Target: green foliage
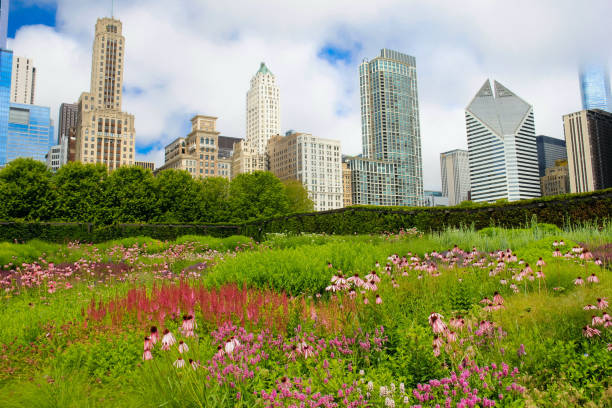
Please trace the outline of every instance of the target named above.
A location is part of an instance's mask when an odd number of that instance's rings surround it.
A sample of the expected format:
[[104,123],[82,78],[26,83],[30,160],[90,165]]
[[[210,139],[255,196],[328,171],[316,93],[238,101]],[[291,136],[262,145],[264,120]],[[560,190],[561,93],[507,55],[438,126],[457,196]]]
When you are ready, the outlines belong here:
[[145,169],[134,166],[132,167],[122,167],[110,173],[107,180],[106,185],[105,203],[108,207],[106,214],[105,223],[110,224],[114,222],[137,222],[143,220],[151,220],[156,218],[160,209],[156,204],[155,185],[153,176],[151,172]]
[[300,180],[285,180],[283,183],[289,202],[289,211],[292,213],[299,213],[310,212],[314,210],[314,202],[310,199],[308,195],[308,191],[304,187]]
[[[201,187],[200,183],[193,179],[187,171],[181,170],[168,169],[160,173],[154,180],[154,186],[157,196],[156,212],[158,213],[157,217],[157,221],[164,222],[187,222],[195,220],[199,215],[199,198]],[[150,220],[150,214],[144,214],[148,216]],[[138,218],[139,221],[144,218]]]
[[191,220],[206,223],[215,223],[227,221],[231,218],[230,206],[230,183],[226,178],[220,177],[209,177],[200,181],[202,187],[200,193],[199,213]]
[[52,183],[57,195],[56,219],[64,221],[69,221],[77,219],[86,222],[91,222],[96,223],[100,221],[104,218],[105,200],[105,185],[108,174],[105,166],[101,164],[85,164],[78,162],[70,162],[60,168],[55,174],[52,179]]
[[233,179],[230,185],[230,206],[232,210],[232,215],[234,220],[247,219],[276,216],[289,213],[289,201],[282,183],[270,172],[257,171],[248,174],[244,173],[239,175]]

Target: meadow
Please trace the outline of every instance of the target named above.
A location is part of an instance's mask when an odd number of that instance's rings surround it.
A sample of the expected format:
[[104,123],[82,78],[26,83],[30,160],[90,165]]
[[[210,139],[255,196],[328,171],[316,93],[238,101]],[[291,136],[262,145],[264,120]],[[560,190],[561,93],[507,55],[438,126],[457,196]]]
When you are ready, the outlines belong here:
[[612,295],[612,224],[574,226],[562,230],[552,225],[534,223],[522,229],[450,229],[437,233],[423,233],[413,229],[375,235],[269,234],[261,243],[242,236],[223,238],[184,236],[171,243],[140,237],[93,245],[75,242],[64,245],[42,242],[0,243],[0,407],[561,407],[612,407],[612,313],[608,304]]

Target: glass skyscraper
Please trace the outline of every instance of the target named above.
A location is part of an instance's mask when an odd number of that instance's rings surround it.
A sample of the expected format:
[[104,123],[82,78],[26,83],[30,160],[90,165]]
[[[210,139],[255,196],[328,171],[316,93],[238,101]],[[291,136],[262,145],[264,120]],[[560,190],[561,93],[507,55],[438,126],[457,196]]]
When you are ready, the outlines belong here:
[[9,0],[0,0],[0,49],[6,49],[7,37],[8,26],[9,4]]
[[[348,160],[352,172],[353,204],[418,206],[423,204],[423,184],[416,65],[414,57],[392,50],[382,49],[380,55],[371,61],[364,60],[359,69],[360,77],[361,114],[363,157]],[[384,178],[373,175],[383,169]]]
[[6,165],[7,149],[8,124],[10,101],[11,79],[13,52],[9,50],[0,49],[0,166]]
[[536,137],[538,157],[539,174],[542,178],[545,174],[545,170],[548,168],[554,167],[557,160],[567,159],[567,153],[565,140],[553,138],[545,135],[540,135]]
[[605,64],[591,64],[582,66],[580,70],[580,88],[583,110],[599,109],[612,112],[612,99],[610,87],[610,78],[608,69]]
[[6,151],[3,165],[9,162],[16,158],[23,157],[33,158],[44,162],[46,154],[54,143],[54,129],[53,124],[50,118],[50,108],[27,104],[22,104],[10,103],[8,119],[8,126],[6,146]]

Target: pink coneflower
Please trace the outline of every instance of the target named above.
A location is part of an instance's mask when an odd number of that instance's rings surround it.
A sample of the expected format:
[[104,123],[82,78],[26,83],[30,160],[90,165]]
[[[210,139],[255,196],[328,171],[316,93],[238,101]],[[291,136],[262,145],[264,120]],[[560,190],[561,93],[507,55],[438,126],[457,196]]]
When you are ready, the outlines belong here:
[[463,328],[465,324],[465,320],[460,316],[455,317],[457,318],[451,318],[449,322],[449,325],[454,328],[457,329],[461,329]]
[[497,292],[494,293],[493,301],[498,305],[502,305],[504,304],[504,300],[502,296]]
[[607,298],[598,298],[597,301],[597,305],[599,309],[603,310],[607,308],[608,306]]
[[304,357],[306,359],[310,357],[314,356],[314,352],[312,348],[309,344],[305,343],[304,342],[300,348],[300,350]]
[[598,283],[599,281],[598,277],[593,273],[588,277],[587,278],[587,282],[592,283]]
[[366,304],[366,306],[369,302],[367,297],[364,297],[364,301],[363,299],[364,304]]
[[178,358],[173,364],[174,367],[179,368],[183,368],[185,365],[185,361],[181,358],[183,357],[178,357]]
[[491,301],[486,297],[479,302],[479,303],[483,304],[487,304],[487,305],[491,303]]
[[351,283],[357,287],[361,287],[365,283],[363,279],[360,278],[358,274],[354,274],[354,275],[348,278],[346,282]]
[[434,333],[442,333],[446,330],[446,326],[442,320],[443,316],[437,313],[432,313],[429,317],[429,322],[431,326]]
[[552,247],[556,247],[560,244],[555,240],[552,245],[554,246]]
[[438,357],[439,356],[441,352],[439,347],[437,347],[433,346],[433,352],[434,356]]
[[367,290],[376,291],[377,289],[376,281],[372,279],[367,281],[362,285],[363,288]]
[[532,274],[533,272],[532,268],[530,267],[528,263],[527,264],[526,262],[525,267],[522,272],[525,274]]
[[162,345],[162,350],[170,350],[170,347],[176,343],[176,340],[172,333],[167,329],[165,329],[164,332],[164,336],[163,336],[161,341]]
[[562,254],[560,250],[559,249],[555,249],[555,252],[554,250],[552,256],[555,257],[562,257]]
[[598,336],[602,333],[597,329],[593,328],[587,325],[583,329],[583,335],[588,338],[591,338],[595,336]]
[[189,362],[191,366],[194,371],[199,367],[199,363],[191,359],[189,359]]
[[541,256],[538,261],[537,260],[536,264],[538,267],[542,267],[546,265],[545,261],[544,261]]
[[507,284],[507,280],[505,279],[501,279],[500,282],[500,284],[505,285]]
[[233,336],[229,339],[229,340],[225,345],[224,349],[227,354],[231,354],[240,344],[239,340]]
[[457,338],[457,334],[453,331],[449,331],[445,334],[447,334],[447,341],[450,343],[455,342]]
[[179,342],[178,349],[179,353],[183,353],[189,351],[189,348],[186,343],[185,344],[182,340],[180,341]]
[[583,279],[580,277],[578,277],[578,278],[574,280],[574,285],[579,286],[579,285],[583,285],[584,283]]
[[603,264],[600,258],[598,257],[596,257],[594,262],[595,264],[601,266]]
[[579,247],[581,246],[577,246],[572,248],[572,252],[576,253],[577,254],[581,253],[583,252],[583,248]]
[[585,260],[589,260],[593,258],[593,256],[591,252],[585,249],[583,253],[580,256],[580,258]]
[[144,361],[148,360],[152,360],[153,358],[152,354],[150,350],[145,350],[143,354],[143,359]]
[[596,316],[592,316],[592,326],[596,326],[605,324],[605,321],[603,317]]
[[441,347],[444,343],[443,339],[436,334],[435,333],[433,340],[433,346],[434,348]]
[[150,335],[149,337],[152,344],[154,345],[158,342],[159,338],[158,330],[157,330],[156,326],[152,326],[150,330]]
[[383,300],[382,302],[382,299],[378,293],[376,296],[376,298],[375,303],[378,304],[382,304]]
[[612,317],[607,313],[604,312],[602,316],[602,318],[605,320],[603,321],[609,322],[607,321],[612,321]]
[[152,349],[153,345],[150,338],[148,336],[144,338],[144,351],[149,351]]
[[540,270],[541,271],[537,271],[535,275],[538,279],[543,279],[545,278],[545,274]]
[[346,280],[341,272],[336,275],[333,275],[331,279],[331,282],[338,285],[346,284]]
[[518,349],[517,352],[518,357],[521,357],[526,355],[527,354],[525,350],[524,344],[521,344]]
[[565,243],[562,239],[559,243],[559,246],[565,246]]
[[588,304],[582,308],[584,309],[582,310],[596,310],[597,308],[596,306],[589,304]]
[[375,283],[376,283],[380,282],[380,278],[377,274],[376,271],[372,271],[367,275],[365,276],[365,280],[368,281],[372,281]]

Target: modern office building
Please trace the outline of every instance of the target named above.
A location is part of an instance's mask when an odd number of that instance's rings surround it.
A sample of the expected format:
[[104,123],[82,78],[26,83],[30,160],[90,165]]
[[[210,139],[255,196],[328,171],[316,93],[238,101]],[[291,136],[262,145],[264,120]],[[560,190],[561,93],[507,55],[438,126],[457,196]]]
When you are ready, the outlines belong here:
[[218,141],[219,133],[216,129],[216,123],[217,117],[197,115],[191,119],[192,129],[190,133],[185,137],[180,137],[165,147],[165,164],[155,170],[156,174],[161,171],[168,169],[184,170],[189,172],[193,178],[202,178],[219,176],[218,161]]
[[570,189],[572,193],[578,193],[598,190],[612,187],[612,113],[597,109],[598,110],[584,110],[563,116],[565,138],[567,147],[568,162],[570,182]]
[[268,140],[273,136],[280,134],[280,93],[273,74],[262,61],[259,69],[251,79],[250,88],[247,92],[246,111],[246,139],[235,146],[235,152],[232,162],[232,172],[234,176],[241,173],[247,173],[258,170],[266,170],[266,152]]
[[33,65],[32,59],[17,56],[13,56],[13,62],[11,84],[11,102],[22,104],[34,104],[36,68]]
[[448,205],[453,206],[457,205],[464,201],[468,200],[470,188],[469,154],[467,150],[456,149],[451,151],[445,152],[440,154],[441,175],[442,187],[442,196],[448,197]]
[[70,129],[72,128],[76,129],[78,122],[78,117],[79,109],[78,104],[61,103],[59,111],[58,130],[58,141],[63,135],[70,136]]
[[554,167],[557,160],[562,160],[567,159],[567,153],[565,140],[555,138],[543,135],[536,136],[536,141],[538,157],[539,177],[544,177],[546,168]]
[[281,180],[300,180],[313,201],[316,212],[343,207],[342,167],[340,141],[328,139],[324,139],[305,133],[288,132],[285,136],[276,135],[269,139],[267,153],[269,170]]
[[424,190],[424,206],[428,207],[447,206],[449,205],[449,198],[443,195],[443,192],[439,191],[434,191]]
[[53,145],[45,156],[47,166],[52,172],[56,172],[64,163],[62,163],[62,146],[58,144],[59,145]]
[[0,0],[0,50],[5,50],[7,45],[8,20],[9,12],[9,0]]
[[[8,163],[7,158],[8,125],[9,121],[10,99],[11,81],[12,63],[13,55],[12,51],[4,49],[4,46],[0,51],[0,166],[3,166]],[[0,13],[4,13],[5,7],[4,9],[5,3],[8,10],[8,2],[2,2],[0,5],[1,9]],[[4,30],[4,41],[6,44],[6,27],[0,27],[0,30]],[[4,18],[3,14],[0,18]]]
[[606,65],[601,63],[584,64],[580,69],[579,77],[582,106],[583,110],[599,109],[612,112],[612,98],[610,86],[610,78],[608,69]]
[[370,61],[364,60],[360,66],[360,87],[363,157],[351,158],[347,162],[351,172],[354,204],[417,206],[423,204],[423,184],[416,65],[414,57],[388,49],[382,49],[379,56]]
[[540,180],[539,176],[533,111],[532,106],[495,80],[493,88],[488,78],[465,110],[468,144],[470,173],[471,199],[476,202],[490,202],[502,199],[510,201],[540,197]]
[[50,109],[47,107],[25,104],[10,103],[6,144],[5,164],[19,157],[32,158],[46,163],[46,155],[50,148],[54,143],[54,129],[52,120],[50,118]]
[[542,196],[549,196],[562,194],[566,194],[570,192],[570,183],[568,165],[567,159],[562,159],[556,161],[554,166],[546,168],[545,175],[541,179]]
[[76,137],[76,160],[87,163],[103,163],[110,170],[116,169],[122,166],[133,165],[135,160],[135,137],[134,116],[121,110],[123,74],[125,51],[125,39],[122,33],[122,22],[113,18],[102,18],[97,20],[93,46],[90,91],[81,93],[78,103],[78,113]]
[[139,161],[135,161],[134,164],[136,166],[145,169],[153,171],[155,167],[155,166],[154,162]]
[[348,164],[343,156],[342,163],[342,175],[343,197],[343,207],[347,207],[353,205],[352,196],[352,191],[351,170]]

